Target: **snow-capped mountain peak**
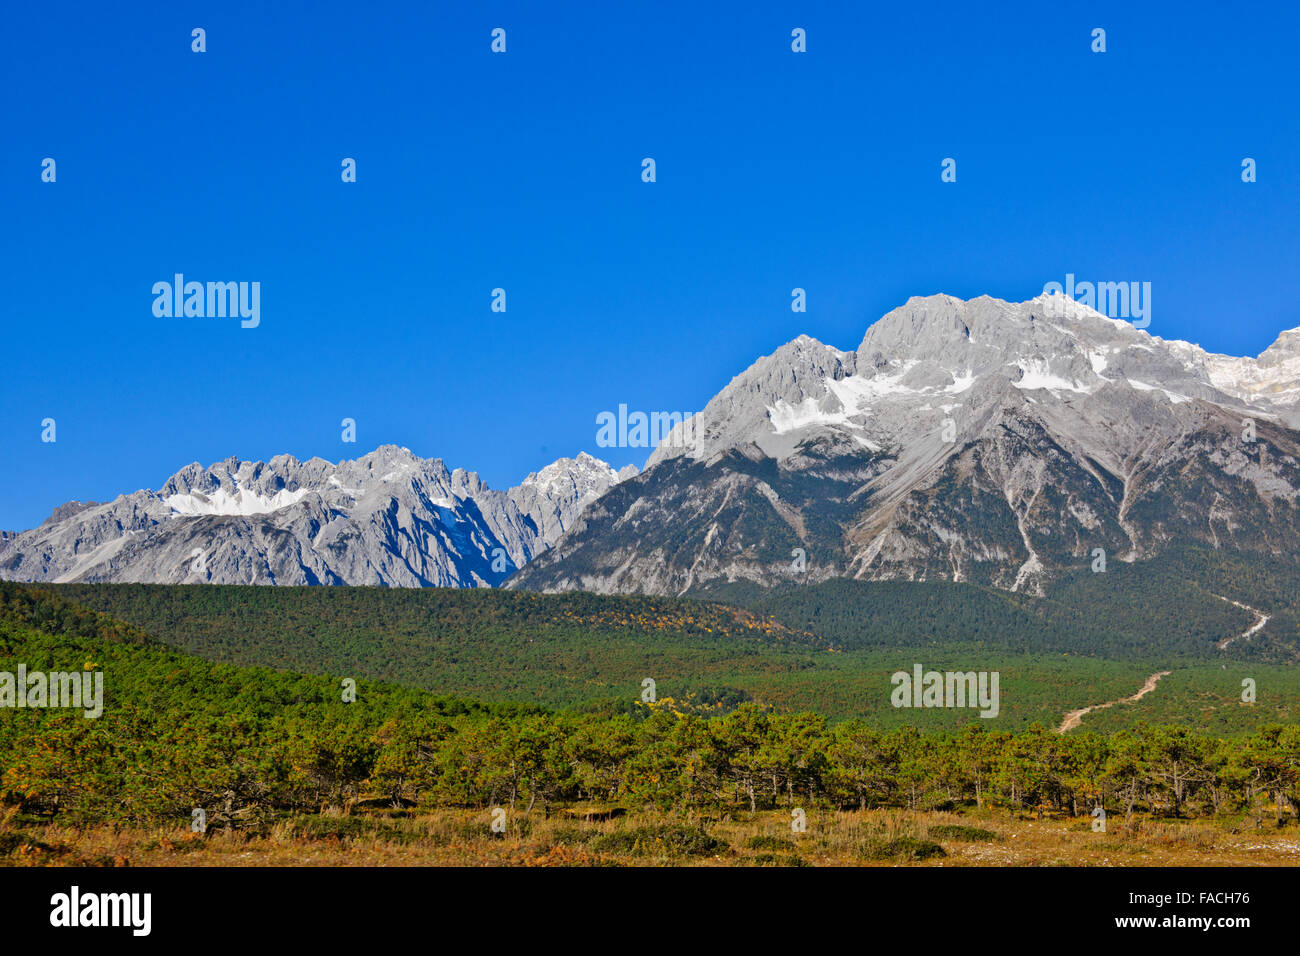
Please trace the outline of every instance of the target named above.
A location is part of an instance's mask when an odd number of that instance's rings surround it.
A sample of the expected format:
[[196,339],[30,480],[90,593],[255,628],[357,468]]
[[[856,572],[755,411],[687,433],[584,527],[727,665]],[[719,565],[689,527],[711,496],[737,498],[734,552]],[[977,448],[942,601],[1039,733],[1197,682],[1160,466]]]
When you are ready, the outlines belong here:
[[21,580],[329,584],[358,584],[470,586],[495,584],[551,544],[588,504],[621,479],[610,466],[587,454],[554,462],[511,490],[492,491],[475,472],[448,469],[440,459],[423,459],[404,447],[386,444],[356,459],[332,463],[318,457],[302,462],[286,454],[258,463],[232,457],[203,468],[197,462],[179,470],[156,491],[142,490],[104,504],[65,505],[38,528],[0,539],[0,577]]
[[1217,356],[1182,341],[1167,341],[1064,296],[1045,294],[1026,302],[1012,303],[986,296],[966,301],[947,295],[914,297],[870,326],[855,352],[844,352],[802,334],[740,374],[698,414],[692,442],[664,442],[652,455],[646,467],[683,455],[706,461],[726,449],[754,444],[778,460],[794,454],[800,442],[821,433],[871,449],[905,446],[951,419],[968,417],[1007,398],[1013,388],[1032,403],[1068,402],[1093,395],[1104,389],[1147,393],[1177,404],[1198,399],[1235,407],[1250,406],[1263,415],[1300,423],[1300,336],[1285,335],[1258,359]]
[[1038,590],[1047,577],[1080,564],[1095,547],[1120,560],[1144,560],[1174,543],[1300,557],[1300,329],[1285,333],[1256,359],[1214,355],[1185,341],[1168,341],[1060,295],[1021,302],[939,295],[911,298],[869,326],[856,350],[848,353],[801,335],[743,370],[696,415],[689,433],[659,444],[641,476],[589,507],[573,530],[510,581],[513,587],[680,593],[714,579],[779,583],[793,579],[789,556],[803,551],[812,581],[834,576],[974,581],[1014,590]]

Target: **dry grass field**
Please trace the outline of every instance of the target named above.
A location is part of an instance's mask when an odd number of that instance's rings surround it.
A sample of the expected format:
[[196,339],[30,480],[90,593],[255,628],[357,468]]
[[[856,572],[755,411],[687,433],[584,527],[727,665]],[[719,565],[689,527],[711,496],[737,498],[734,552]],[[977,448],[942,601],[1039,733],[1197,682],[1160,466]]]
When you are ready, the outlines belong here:
[[997,811],[951,813],[886,810],[858,812],[810,811],[805,832],[792,833],[788,815],[774,812],[729,815],[718,821],[645,813],[597,820],[584,811],[508,816],[505,833],[492,833],[488,811],[444,810],[437,811],[302,817],[273,824],[260,833],[212,831],[203,836],[184,827],[144,829],[18,824],[12,817],[0,826],[0,861],[7,865],[90,866],[1037,866],[1300,866],[1300,828],[1239,818],[1188,822],[1137,817],[1127,829],[1114,819],[1106,833],[1093,832],[1089,818],[1057,819]]

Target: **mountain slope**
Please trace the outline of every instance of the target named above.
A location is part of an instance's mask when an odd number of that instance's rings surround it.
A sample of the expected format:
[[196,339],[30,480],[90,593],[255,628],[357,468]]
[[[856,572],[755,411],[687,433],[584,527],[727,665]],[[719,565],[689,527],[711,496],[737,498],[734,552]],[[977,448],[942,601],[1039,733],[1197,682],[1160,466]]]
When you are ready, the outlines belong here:
[[765,585],[843,576],[875,580],[949,580],[1041,594],[1052,578],[1090,563],[1097,548],[1111,560],[1144,561],[1173,546],[1204,546],[1244,555],[1300,555],[1300,435],[1295,430],[1300,334],[1286,333],[1256,361],[1212,355],[1184,342],[1167,342],[1066,299],[1044,296],[1026,303],[934,296],[913,299],[871,326],[856,352],[841,352],[802,335],[733,379],[686,428],[659,445],[643,473],[598,500],[552,548],[510,579],[508,587],[680,594],[714,580],[750,580]]
[[281,455],[265,463],[229,459],[206,468],[193,464],[176,473],[157,491],[138,491],[105,504],[74,502],[60,507],[38,528],[0,539],[0,579],[45,581],[383,585],[408,587],[492,585],[550,545],[591,501],[620,479],[609,466],[588,455],[559,460],[506,492],[489,489],[474,472],[447,469],[440,459],[420,459],[405,448],[386,445],[356,460],[335,464],[316,458],[303,462]]

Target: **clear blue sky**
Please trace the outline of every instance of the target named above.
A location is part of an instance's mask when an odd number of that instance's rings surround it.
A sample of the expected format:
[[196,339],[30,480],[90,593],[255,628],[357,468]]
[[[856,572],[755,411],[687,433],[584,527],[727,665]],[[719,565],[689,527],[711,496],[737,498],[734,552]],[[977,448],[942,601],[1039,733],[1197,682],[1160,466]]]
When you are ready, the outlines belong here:
[[[185,463],[277,455],[354,457],[389,441],[476,471],[501,488],[556,458],[586,449],[624,465],[646,451],[597,449],[595,415],[604,409],[695,410],[756,358],[803,332],[841,348],[855,348],[868,324],[915,293],[1027,299],[1071,271],[1082,279],[1152,282],[1152,333],[1235,354],[1258,354],[1284,328],[1299,326],[1300,112],[1293,50],[1300,23],[1295,5],[1096,4],[620,3],[333,4],[10,4],[0,36],[0,245],[5,309],[0,404],[0,529],[29,528],[67,499],[103,499],[161,482]],[[261,327],[244,331],[237,320],[154,318],[151,285],[178,272],[195,279],[261,281]],[[358,444],[340,442],[341,418],[358,420]],[[807,288],[808,313],[790,312],[790,289]],[[942,158],[958,159],[958,183],[940,183]],[[342,157],[357,158],[358,183],[340,182]],[[507,54],[489,52],[492,28],[507,29]],[[792,28],[807,29],[808,53],[790,52]],[[191,53],[191,28],[206,28],[208,52]],[[1240,161],[1257,159],[1258,183],[1241,183]],[[40,443],[43,418],[57,419],[57,444]],[[1107,53],[1090,52],[1092,28],[1107,29]],[[490,291],[506,288],[508,312],[490,312]],[[640,182],[645,156],[658,161],[658,183]],[[45,156],[57,159],[57,183],[39,181]]]

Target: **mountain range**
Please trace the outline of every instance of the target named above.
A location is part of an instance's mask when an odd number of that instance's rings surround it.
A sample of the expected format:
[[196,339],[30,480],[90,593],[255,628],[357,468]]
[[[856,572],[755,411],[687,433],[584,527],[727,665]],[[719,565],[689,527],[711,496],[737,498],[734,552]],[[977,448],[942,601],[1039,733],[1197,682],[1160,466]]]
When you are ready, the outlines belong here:
[[59,507],[40,527],[0,539],[0,578],[29,581],[280,584],[295,585],[330,584],[467,587],[496,585],[563,534],[583,508],[620,480],[620,473],[586,453],[558,460],[507,491],[490,490],[473,471],[449,470],[440,459],[422,459],[405,448],[386,445],[356,460],[333,464],[317,457],[303,462],[284,454],[264,463],[229,459],[205,468],[193,463],[175,474],[158,490],[141,490],[106,503],[72,502]]
[[691,424],[659,444],[640,476],[611,488],[549,549],[511,578],[507,586],[549,591],[684,593],[721,581],[775,585],[842,577],[873,580],[947,580],[1040,594],[1054,575],[1101,560],[1142,561],[1175,544],[1292,559],[1300,548],[1300,461],[1300,330],[1285,331],[1258,359],[1214,355],[1186,342],[1164,340],[1066,298],[1046,295],[1023,303],[938,296],[913,298],[872,325],[855,351],[841,351],[803,335],[754,363],[717,394]]
[[764,586],[843,579],[969,582],[1037,594],[1056,576],[1101,561],[1142,562],[1178,545],[1222,549],[1240,556],[1292,560],[1300,555],[1300,329],[1286,331],[1256,359],[1215,355],[1189,343],[1161,338],[1064,297],[1046,295],[1021,303],[936,295],[911,299],[870,326],[855,351],[843,351],[802,335],[752,364],[654,450],[643,471],[614,469],[585,453],[558,461],[504,492],[490,489],[474,474],[390,445],[338,465],[316,458],[189,465],[155,491],[138,491],[106,504],[69,502],[31,531],[0,534],[0,577],[14,580],[472,586],[678,595],[740,580]]

